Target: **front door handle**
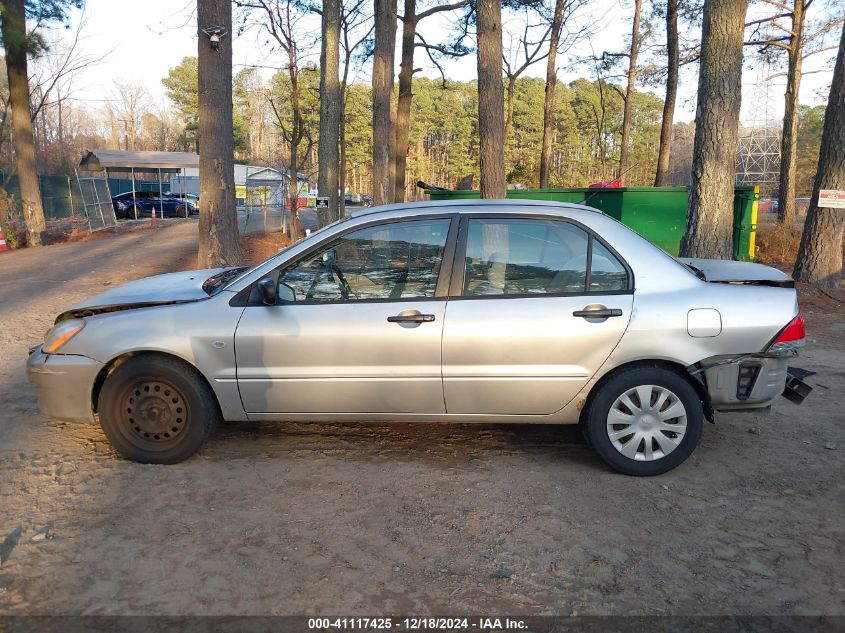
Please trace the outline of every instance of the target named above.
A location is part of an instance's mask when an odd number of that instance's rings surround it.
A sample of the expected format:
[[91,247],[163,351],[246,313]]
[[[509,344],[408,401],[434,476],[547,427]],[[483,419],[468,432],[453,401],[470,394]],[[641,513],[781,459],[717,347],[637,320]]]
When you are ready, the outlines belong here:
[[435,321],[435,314],[418,314],[402,314],[390,316],[387,317],[387,321],[393,323],[418,323],[431,322]]
[[587,309],[575,311],[572,313],[574,317],[601,319],[612,317],[619,317],[623,314],[621,309],[615,309],[601,308],[599,309]]

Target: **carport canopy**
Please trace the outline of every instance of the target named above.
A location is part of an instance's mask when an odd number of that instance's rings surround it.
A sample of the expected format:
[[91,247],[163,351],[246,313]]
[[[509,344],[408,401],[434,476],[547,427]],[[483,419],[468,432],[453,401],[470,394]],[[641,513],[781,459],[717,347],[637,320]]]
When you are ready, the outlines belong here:
[[[109,150],[94,149],[87,152],[80,161],[77,172],[77,178],[81,185],[83,178],[79,175],[80,170],[89,174],[104,173],[106,177],[123,173],[130,174],[132,182],[133,207],[137,218],[137,213],[135,176],[137,172],[157,174],[161,217],[164,217],[162,174],[179,174],[190,168],[199,168],[199,157],[197,153],[183,152]],[[156,214],[153,210],[152,214],[153,220]],[[87,180],[94,180],[86,175]],[[102,204],[98,199],[97,204]]]
[[185,152],[134,151],[110,150],[96,150],[88,150],[79,163],[79,168],[88,171],[105,171],[109,174],[119,172],[148,172],[179,173],[186,168],[199,168],[199,157],[197,153]]

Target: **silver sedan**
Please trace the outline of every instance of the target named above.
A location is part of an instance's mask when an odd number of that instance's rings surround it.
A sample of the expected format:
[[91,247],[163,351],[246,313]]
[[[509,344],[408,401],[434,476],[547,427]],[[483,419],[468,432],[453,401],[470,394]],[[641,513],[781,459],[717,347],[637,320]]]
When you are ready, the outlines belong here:
[[43,414],[61,419],[98,422],[115,448],[127,458],[145,463],[175,463],[194,455],[221,420],[423,420],[449,422],[579,424],[600,457],[616,470],[633,475],[657,475],[682,463],[694,451],[705,421],[717,411],[766,410],[781,393],[798,403],[810,390],[787,364],[805,340],[792,279],[775,269],[752,263],[675,259],[610,217],[587,207],[536,201],[456,201],[375,207],[328,226],[255,267],[172,273],[128,283],[76,305],[59,315],[44,343],[32,349],[27,368]]

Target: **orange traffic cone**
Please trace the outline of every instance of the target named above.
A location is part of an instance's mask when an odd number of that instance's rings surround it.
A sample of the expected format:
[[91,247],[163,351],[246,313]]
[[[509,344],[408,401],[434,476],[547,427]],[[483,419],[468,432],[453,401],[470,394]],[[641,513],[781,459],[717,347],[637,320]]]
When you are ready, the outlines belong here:
[[0,252],[10,250],[7,244],[2,228],[0,228]]

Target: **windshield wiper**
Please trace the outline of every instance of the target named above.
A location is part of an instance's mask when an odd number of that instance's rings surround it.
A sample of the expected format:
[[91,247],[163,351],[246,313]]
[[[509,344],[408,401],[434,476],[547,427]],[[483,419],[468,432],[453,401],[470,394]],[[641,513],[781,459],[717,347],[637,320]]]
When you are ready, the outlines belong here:
[[208,295],[212,295],[241,273],[249,268],[249,266],[241,266],[222,271],[210,277],[203,282],[202,288]]

